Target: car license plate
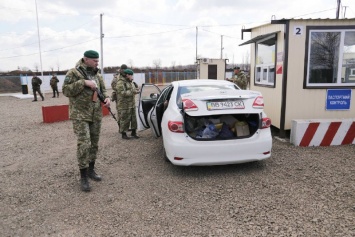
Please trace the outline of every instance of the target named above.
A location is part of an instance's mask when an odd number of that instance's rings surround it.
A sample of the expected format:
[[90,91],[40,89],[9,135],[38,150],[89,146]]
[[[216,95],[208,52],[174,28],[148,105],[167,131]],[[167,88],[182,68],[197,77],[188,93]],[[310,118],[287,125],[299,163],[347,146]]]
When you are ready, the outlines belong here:
[[211,102],[207,102],[207,109],[210,110],[215,110],[232,109],[243,109],[245,108],[244,103],[242,100],[238,100],[234,101],[227,101]]

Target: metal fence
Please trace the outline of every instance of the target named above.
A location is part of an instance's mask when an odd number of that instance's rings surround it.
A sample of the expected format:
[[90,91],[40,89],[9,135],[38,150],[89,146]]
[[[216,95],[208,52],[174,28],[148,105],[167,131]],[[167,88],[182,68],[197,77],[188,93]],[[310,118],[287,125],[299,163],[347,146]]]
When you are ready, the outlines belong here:
[[170,83],[173,81],[186,80],[191,79],[195,79],[197,78],[197,74],[196,71],[192,71],[172,72],[168,72],[160,71],[158,72],[146,72],[145,75],[145,79],[146,83],[161,84]]

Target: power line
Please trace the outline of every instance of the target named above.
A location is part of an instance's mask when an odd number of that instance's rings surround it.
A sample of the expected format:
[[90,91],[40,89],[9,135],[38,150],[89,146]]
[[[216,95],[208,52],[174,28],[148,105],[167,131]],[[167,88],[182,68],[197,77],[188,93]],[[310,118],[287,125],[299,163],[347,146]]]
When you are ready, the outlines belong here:
[[229,38],[242,39],[240,37],[230,36],[223,34],[210,31],[206,30],[207,29],[202,29],[202,30],[210,33],[215,34],[219,36],[223,35],[224,36]]
[[[94,39],[93,39],[79,43],[67,46],[66,46],[59,48],[49,50],[41,51],[44,53],[60,50],[66,48],[72,47],[78,45],[79,45],[92,41],[99,39],[100,38],[96,38]],[[0,57],[0,59],[15,58],[17,57],[28,56],[39,54],[40,53],[31,53],[33,54],[22,55],[18,55],[7,57]]]
[[152,22],[137,20],[133,20],[135,19],[125,17],[113,16],[108,14],[108,16],[109,16],[113,18],[119,18],[125,20],[123,19],[127,19],[126,21],[136,22],[140,23],[149,24],[158,25],[173,26],[189,26],[189,25],[173,24],[160,23],[156,22]]
[[125,36],[109,37],[104,37],[107,38],[126,38],[130,37],[145,36],[160,34],[168,33],[173,32],[185,30],[194,28],[196,27],[190,27],[188,28],[180,29],[168,31],[162,32],[158,32],[143,34],[131,35]]
[[[35,42],[34,42],[24,45],[16,47],[3,49],[0,49],[0,52],[5,51],[11,50],[13,49],[22,48],[26,46],[37,44],[38,44],[38,41],[37,41]],[[86,25],[92,22],[93,20],[93,19],[81,25],[71,29],[71,30],[68,31],[72,31],[82,27],[85,25]],[[51,39],[56,38],[59,36],[57,35],[55,37],[51,37],[47,38],[41,40],[41,42],[46,41]],[[66,33],[67,32],[61,32],[57,34],[62,34]]]

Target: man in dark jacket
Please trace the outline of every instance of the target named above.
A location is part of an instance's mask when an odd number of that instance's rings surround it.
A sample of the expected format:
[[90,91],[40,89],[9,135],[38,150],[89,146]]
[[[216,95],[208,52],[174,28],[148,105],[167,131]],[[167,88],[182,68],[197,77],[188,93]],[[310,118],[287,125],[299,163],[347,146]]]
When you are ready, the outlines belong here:
[[59,93],[57,83],[58,85],[59,79],[55,76],[57,75],[53,74],[51,79],[50,80],[50,85],[53,91],[53,97],[51,98],[55,98],[55,97],[57,93],[57,97],[59,97]]
[[89,177],[95,181],[101,181],[101,177],[97,175],[94,169],[98,151],[99,134],[101,129],[102,113],[101,102],[97,97],[97,93],[96,89],[100,90],[104,97],[105,107],[110,107],[110,100],[105,87],[104,81],[97,68],[99,60],[99,54],[95,51],[89,50],[84,53],[84,57],[77,62],[76,67],[68,71],[65,78],[62,89],[64,95],[69,97],[69,118],[72,119],[74,132],[77,136],[77,159],[81,177],[81,190],[87,192],[91,190],[88,180]]
[[41,96],[43,102],[44,98],[44,97],[41,91],[40,87],[42,83],[42,81],[38,76],[37,78],[36,74],[33,74],[33,77],[31,81],[32,85],[33,92],[34,98],[35,99],[31,102],[33,102],[37,101],[37,91],[40,96]]

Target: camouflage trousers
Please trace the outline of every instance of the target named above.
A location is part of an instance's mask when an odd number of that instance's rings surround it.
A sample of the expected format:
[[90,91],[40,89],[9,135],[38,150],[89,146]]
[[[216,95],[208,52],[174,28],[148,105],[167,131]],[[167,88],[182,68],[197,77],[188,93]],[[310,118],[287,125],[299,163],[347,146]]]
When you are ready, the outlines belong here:
[[79,120],[73,120],[73,126],[74,132],[77,137],[77,160],[79,169],[83,169],[88,167],[90,162],[95,161],[97,157],[98,149],[99,136],[101,127],[101,121],[91,122]]
[[131,128],[132,129],[137,129],[136,108],[131,108],[130,109],[120,110],[119,109],[117,113],[118,117],[119,133],[126,132]]

